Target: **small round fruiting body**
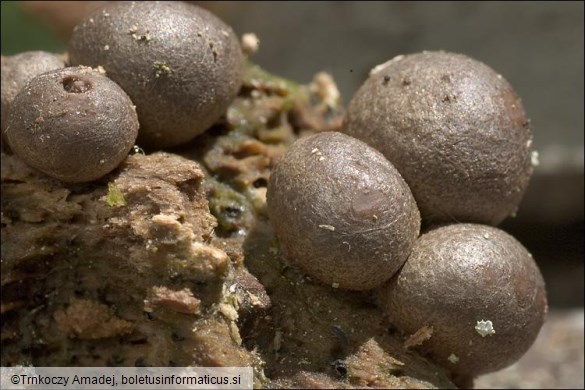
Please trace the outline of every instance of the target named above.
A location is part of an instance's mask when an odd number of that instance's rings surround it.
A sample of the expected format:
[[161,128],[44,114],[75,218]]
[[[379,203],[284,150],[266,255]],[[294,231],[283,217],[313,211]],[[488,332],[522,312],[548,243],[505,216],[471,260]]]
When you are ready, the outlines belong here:
[[425,52],[396,58],[374,69],[350,102],[344,131],[380,150],[396,167],[409,185],[418,204],[424,223],[471,222],[496,225],[516,211],[532,173],[531,156],[532,133],[520,100],[508,82],[486,65],[463,55],[443,52]]
[[404,263],[419,233],[420,225],[420,215],[408,186],[394,167],[379,152],[358,140],[337,132],[323,132],[296,141],[280,160],[272,171],[267,190],[267,200],[268,212],[286,259],[299,267],[307,274],[326,284],[350,290],[365,290],[377,287],[390,278]]
[[130,99],[118,85],[106,77],[90,68],[81,67],[59,69],[41,74],[32,79],[16,96],[11,109],[6,131],[9,143],[14,153],[29,165],[61,181],[72,183],[87,182],[100,178],[114,169],[125,159],[138,134],[138,121],[135,109]]
[[409,258],[398,274],[377,291],[380,306],[386,313],[393,324],[407,334],[413,334],[422,327],[432,328],[431,337],[423,343],[421,348],[435,357],[437,363],[460,375],[474,376],[498,370],[511,364],[520,358],[534,342],[546,316],[547,304],[544,282],[540,272],[530,253],[514,238],[501,230],[489,226],[473,224],[454,224],[436,228],[422,235],[416,242]]
[[[63,68],[65,65],[63,60],[54,54],[42,51],[30,51],[11,56],[1,56],[1,128],[3,133],[5,129],[8,116],[9,110],[15,97],[18,93],[33,77],[51,70]],[[2,136],[4,143],[4,134]]]
[[101,66],[105,69],[107,76],[119,84],[127,93],[135,104],[141,126],[138,141],[141,146],[156,148],[171,147],[189,141],[206,130],[223,114],[238,92],[243,72],[243,56],[238,38],[230,27],[208,11],[192,4],[166,2],[116,2],[98,11],[86,19],[74,29],[69,45],[70,60],[73,65]]

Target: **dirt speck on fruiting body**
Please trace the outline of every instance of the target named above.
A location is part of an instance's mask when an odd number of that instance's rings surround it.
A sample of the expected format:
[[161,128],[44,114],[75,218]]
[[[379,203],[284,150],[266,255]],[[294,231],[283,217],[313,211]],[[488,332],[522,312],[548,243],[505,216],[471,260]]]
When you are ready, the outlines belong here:
[[399,55],[395,57],[384,63],[377,65],[369,71],[369,76],[372,76],[378,73],[383,70],[389,65],[394,62],[401,61],[404,57],[404,55]]
[[[94,71],[103,75],[107,74],[106,73],[105,69],[100,65],[95,68],[93,68]],[[135,110],[135,106],[133,106],[134,108]]]
[[172,69],[164,62],[156,62],[152,65],[155,70],[155,77],[158,78],[164,75],[168,75],[172,73]]
[[539,161],[539,155],[538,151],[533,151],[531,154],[531,163],[533,167],[535,167],[539,166],[540,162]]
[[489,335],[492,335],[496,333],[495,329],[493,328],[493,324],[491,320],[484,321],[486,320],[482,320],[477,322],[475,329],[480,336],[485,337]]

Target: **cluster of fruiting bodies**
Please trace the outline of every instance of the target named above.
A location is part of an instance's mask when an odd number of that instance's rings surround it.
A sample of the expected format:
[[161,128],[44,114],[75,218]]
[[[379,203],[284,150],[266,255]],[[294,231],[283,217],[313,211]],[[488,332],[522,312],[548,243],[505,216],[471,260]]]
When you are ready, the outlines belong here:
[[[437,362],[458,375],[473,376],[503,368],[521,357],[534,341],[546,315],[547,305],[543,279],[529,252],[511,236],[493,226],[515,213],[531,175],[531,131],[520,101],[506,80],[485,65],[462,55],[440,52],[426,52],[398,57],[373,69],[367,80],[350,102],[342,132],[323,132],[298,140],[275,166],[268,184],[267,199],[269,217],[278,237],[284,258],[320,282],[348,290],[371,290],[391,322],[407,334],[419,335],[422,350],[430,354]],[[241,86],[244,55],[233,30],[212,14],[196,6],[178,2],[120,2],[99,11],[75,27],[66,59],[36,51],[2,59],[2,136],[5,146],[29,165],[63,182],[74,183],[95,181],[118,167],[136,142],[149,150],[173,147],[193,140],[223,116]]]
[[8,120],[2,123],[3,138],[13,152],[31,166],[51,176],[68,183],[90,182],[104,176],[118,166],[125,159],[135,142],[150,149],[167,148],[188,142],[207,129],[224,114],[240,88],[244,57],[237,37],[230,27],[206,10],[183,2],[120,2],[99,11],[75,27],[68,48],[68,67],[59,59],[45,60],[42,67],[33,63],[50,55],[46,53],[32,53],[2,60],[2,85],[11,85],[10,91],[2,92],[2,117],[6,112]]
[[377,303],[396,327],[418,339],[417,343],[441,365],[460,376],[474,376],[507,367],[525,353],[534,341],[543,323],[547,309],[544,281],[530,253],[510,235],[492,226],[515,213],[532,173],[532,135],[521,102],[507,82],[487,66],[466,56],[442,52],[425,52],[396,58],[373,69],[368,79],[351,100],[341,132],[324,132],[297,141],[283,157],[272,172],[267,191],[268,210],[286,259],[316,279],[333,286],[353,290],[373,290]]

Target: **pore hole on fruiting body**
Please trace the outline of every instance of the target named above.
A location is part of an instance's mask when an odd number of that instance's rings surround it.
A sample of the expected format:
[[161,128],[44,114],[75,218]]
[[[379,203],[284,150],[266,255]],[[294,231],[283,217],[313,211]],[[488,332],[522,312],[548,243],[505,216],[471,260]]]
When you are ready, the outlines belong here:
[[71,76],[65,76],[62,81],[64,90],[69,93],[84,93],[92,89],[92,85],[90,81],[84,80],[77,77]]

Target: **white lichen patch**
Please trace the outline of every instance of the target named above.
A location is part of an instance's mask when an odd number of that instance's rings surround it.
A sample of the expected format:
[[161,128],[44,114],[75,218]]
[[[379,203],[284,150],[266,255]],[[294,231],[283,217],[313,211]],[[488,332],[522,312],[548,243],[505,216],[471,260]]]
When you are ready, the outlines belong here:
[[238,318],[238,314],[236,310],[232,305],[224,303],[220,303],[218,308],[220,313],[226,318],[231,321],[236,321]]
[[252,33],[247,33],[242,35],[241,42],[242,49],[245,54],[249,55],[253,54],[257,52],[259,48],[260,41],[256,34]]
[[247,291],[248,298],[250,302],[253,306],[262,306],[262,301],[255,295]]
[[532,151],[531,156],[531,163],[533,167],[535,167],[539,166],[540,162],[539,161],[539,155],[538,151]]
[[458,356],[453,353],[452,352],[448,358],[449,361],[454,364],[458,363],[460,359],[459,358]]
[[326,224],[325,224],[318,225],[319,228],[331,231],[333,231],[331,232],[335,231],[335,227],[331,225]]
[[237,326],[235,322],[231,322],[229,326],[229,329],[230,335],[232,339],[237,345],[241,345],[242,344],[242,340],[241,336],[239,332],[239,328]]
[[328,107],[337,107],[339,103],[340,99],[340,93],[334,80],[332,76],[325,72],[318,72],[314,77],[309,86],[309,89],[312,95],[318,98],[317,99]]
[[477,321],[475,328],[478,334],[484,337],[491,335],[496,333],[494,327],[493,329],[493,325],[492,321],[488,320],[487,321],[481,320],[482,321]]
[[405,364],[405,363],[391,356],[388,357],[391,364],[397,366],[404,366]]

